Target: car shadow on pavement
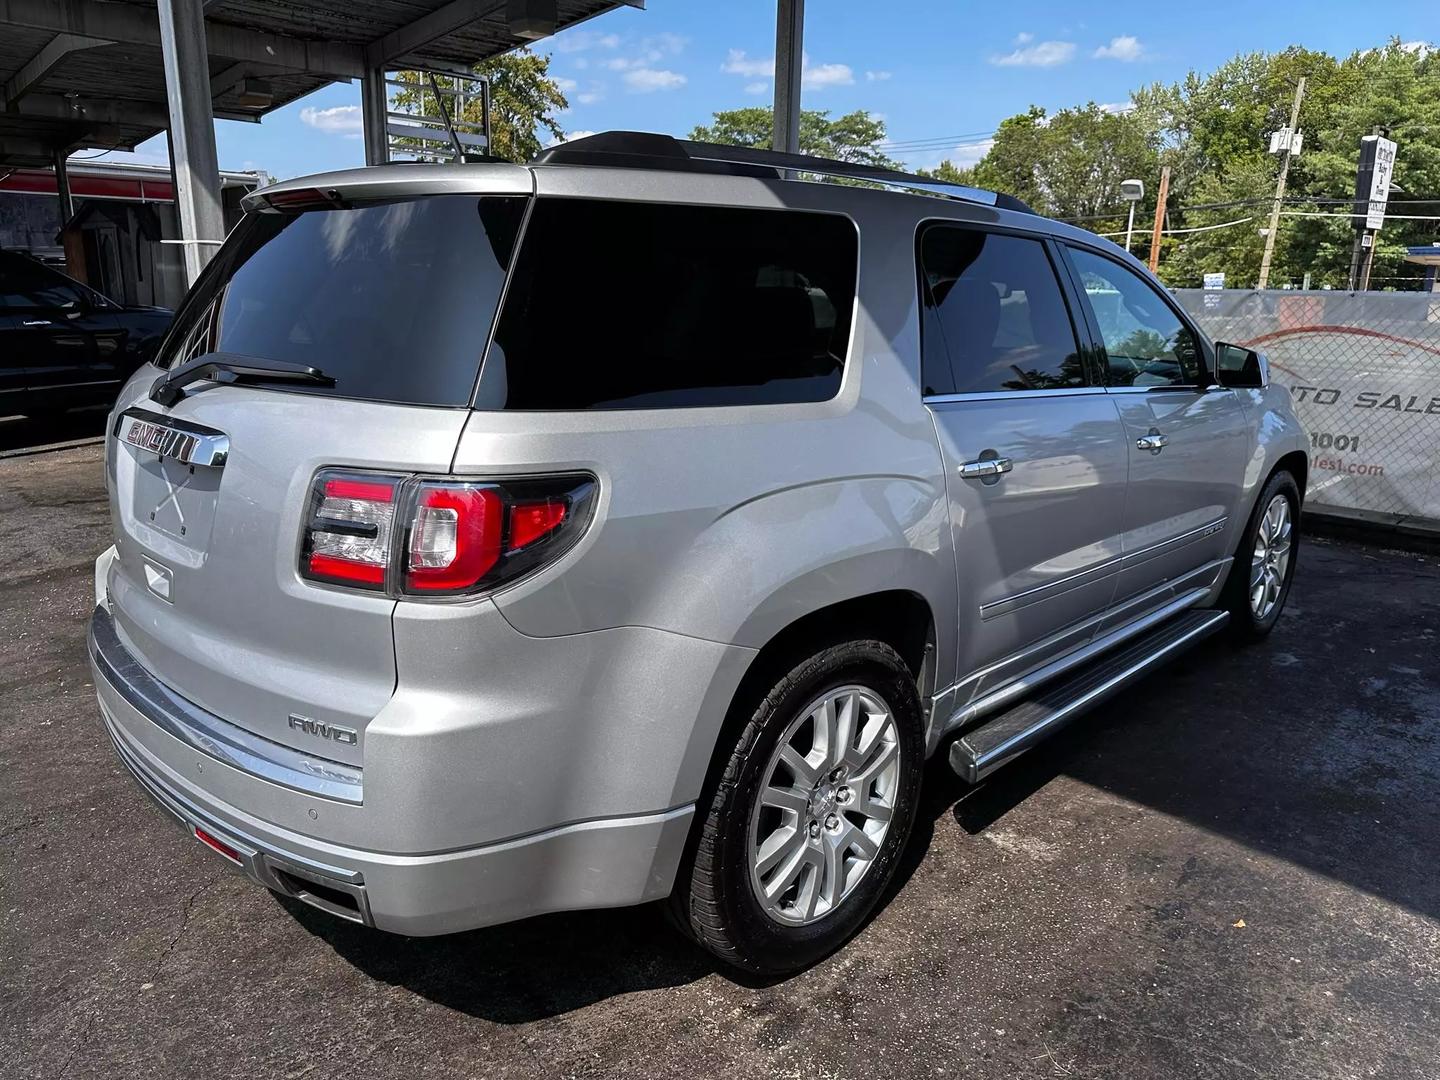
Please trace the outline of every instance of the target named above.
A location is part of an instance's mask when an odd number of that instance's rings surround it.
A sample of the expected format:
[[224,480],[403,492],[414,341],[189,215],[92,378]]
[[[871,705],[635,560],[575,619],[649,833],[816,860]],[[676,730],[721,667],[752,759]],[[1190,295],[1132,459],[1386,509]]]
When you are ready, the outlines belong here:
[[384,933],[338,920],[295,900],[271,894],[306,930],[332,947],[338,955],[367,976],[406,989],[436,1003],[477,1018],[506,1025],[523,1024],[569,1013],[615,996],[688,984],[719,969],[717,963],[667,925],[658,905],[544,915],[514,923],[438,937],[414,938]]

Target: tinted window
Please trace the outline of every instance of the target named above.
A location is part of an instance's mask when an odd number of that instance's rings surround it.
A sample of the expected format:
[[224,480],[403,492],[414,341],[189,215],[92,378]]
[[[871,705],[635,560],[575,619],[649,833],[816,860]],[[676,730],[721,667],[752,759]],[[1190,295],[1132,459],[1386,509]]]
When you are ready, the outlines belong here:
[[1108,356],[1110,386],[1196,385],[1200,377],[1198,349],[1193,335],[1157,290],[1136,273],[1107,258],[1081,249],[1071,249],[1071,256],[1093,310]]
[[438,196],[336,209],[247,215],[187,300],[164,347],[171,363],[212,351],[311,365],[336,378],[334,388],[304,388],[302,392],[418,404],[460,406],[470,399],[524,208],[523,198]]
[[925,393],[933,394],[1069,388],[1086,384],[1075,334],[1056,274],[1042,241],[951,226],[931,226],[921,237],[921,261],[926,314],[923,328]]
[[0,308],[59,308],[69,305],[89,306],[87,292],[77,283],[29,258],[0,255]]
[[514,409],[567,410],[682,407],[816,401],[833,397],[839,388],[850,330],[857,263],[857,240],[853,223],[840,216],[799,212],[543,198],[534,207],[483,377],[481,405]]

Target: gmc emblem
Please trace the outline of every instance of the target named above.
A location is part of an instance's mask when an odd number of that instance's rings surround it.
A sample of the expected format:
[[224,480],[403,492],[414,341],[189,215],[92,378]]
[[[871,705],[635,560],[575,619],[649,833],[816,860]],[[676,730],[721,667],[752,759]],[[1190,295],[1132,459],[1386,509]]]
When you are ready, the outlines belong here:
[[353,728],[327,723],[296,714],[290,714],[288,719],[289,727],[309,735],[347,745],[355,745],[358,741],[358,732]]

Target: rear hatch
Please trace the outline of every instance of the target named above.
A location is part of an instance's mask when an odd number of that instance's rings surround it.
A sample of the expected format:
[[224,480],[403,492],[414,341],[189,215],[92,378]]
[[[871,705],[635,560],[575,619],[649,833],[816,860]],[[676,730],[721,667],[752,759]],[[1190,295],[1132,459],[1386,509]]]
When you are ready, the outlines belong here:
[[[302,534],[317,470],[447,473],[464,421],[525,208],[530,176],[523,169],[494,169],[502,193],[356,198],[335,187],[276,197],[285,209],[249,213],[186,299],[155,366],[145,365],[122,393],[106,454],[118,555],[109,582],[111,608],[123,642],[156,677],[199,706],[264,738],[352,765],[362,762],[365,727],[394,691],[393,600],[383,593],[332,587],[300,577]],[[252,369],[241,379],[222,368],[169,405],[154,399],[151,387],[166,371],[207,356]],[[277,363],[319,370],[327,381],[285,382],[252,370]]]

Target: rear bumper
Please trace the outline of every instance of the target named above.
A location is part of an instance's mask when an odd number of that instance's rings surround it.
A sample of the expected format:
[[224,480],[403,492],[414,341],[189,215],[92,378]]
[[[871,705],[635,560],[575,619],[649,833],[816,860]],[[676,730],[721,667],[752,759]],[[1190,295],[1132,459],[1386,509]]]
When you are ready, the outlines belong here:
[[[350,836],[360,831],[357,815],[383,815],[385,810],[295,789],[247,769],[205,731],[177,731],[174,712],[157,709],[138,678],[115,660],[114,648],[124,648],[108,629],[109,612],[97,606],[90,632],[91,665],[102,715],[120,758],[147,793],[189,833],[219,841],[218,851],[254,881],[346,919],[411,936],[440,934],[561,910],[630,905],[660,898],[669,893],[695,808],[685,805],[655,813],[580,821],[485,845],[413,854],[378,852],[324,839],[325,825],[339,818]],[[280,825],[253,812],[258,808],[293,804],[298,800],[306,806],[305,819],[315,822],[315,834]]]

